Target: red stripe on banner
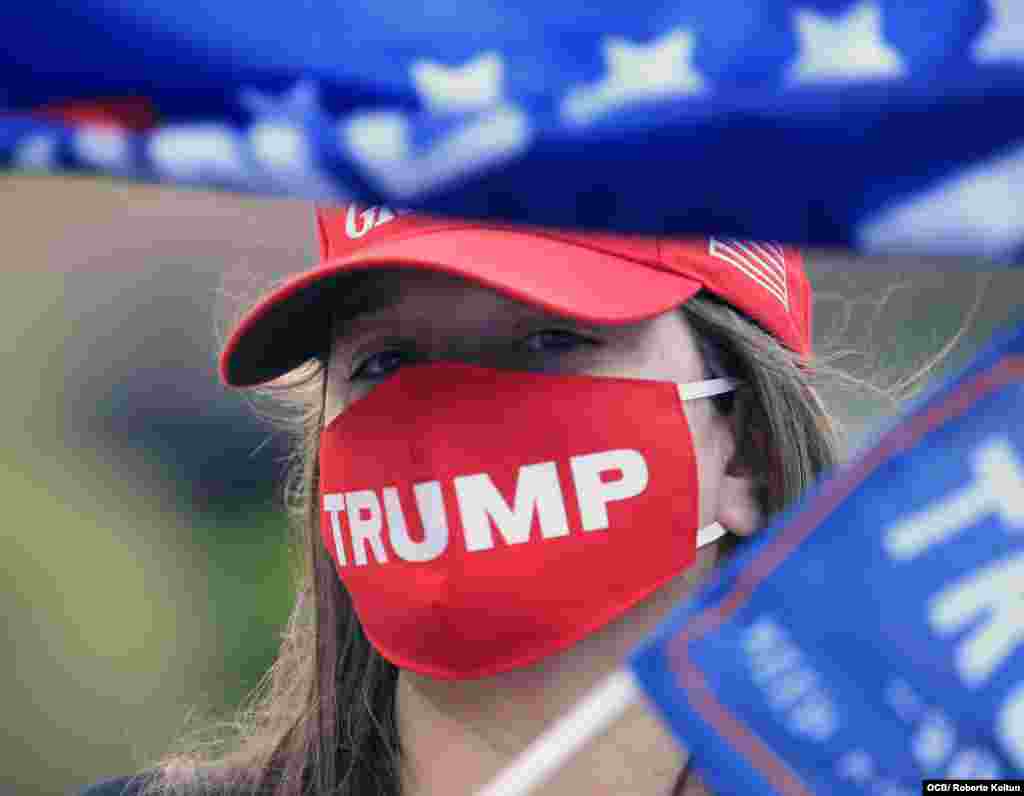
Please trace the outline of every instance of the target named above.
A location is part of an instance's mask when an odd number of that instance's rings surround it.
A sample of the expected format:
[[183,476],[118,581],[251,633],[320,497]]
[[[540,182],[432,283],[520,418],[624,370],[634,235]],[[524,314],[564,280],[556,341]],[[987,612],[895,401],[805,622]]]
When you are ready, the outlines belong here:
[[674,670],[681,688],[684,681],[692,704],[716,729],[720,734],[729,739],[735,747],[743,749],[746,757],[777,792],[789,796],[813,796],[810,787],[747,726],[726,707],[719,703],[707,683],[702,672],[685,655],[678,659],[672,659],[680,667]]
[[90,100],[75,100],[41,106],[33,111],[34,115],[39,116],[68,124],[119,129],[138,132],[156,127],[158,117],[155,107],[149,99],[144,97],[122,97],[120,98],[102,98]]

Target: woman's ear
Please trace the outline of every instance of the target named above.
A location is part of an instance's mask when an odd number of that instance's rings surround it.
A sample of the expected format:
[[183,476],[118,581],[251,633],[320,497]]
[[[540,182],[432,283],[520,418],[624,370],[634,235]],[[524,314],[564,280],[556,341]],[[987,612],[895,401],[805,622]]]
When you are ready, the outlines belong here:
[[716,520],[729,531],[740,536],[749,536],[762,526],[764,518],[753,479],[749,477],[732,476],[727,473],[722,480],[719,493],[720,499]]
[[731,411],[726,417],[735,443],[720,484],[716,520],[731,533],[748,537],[761,527],[765,520],[762,498],[765,482],[764,469],[768,460],[768,434],[756,423],[757,411],[751,411],[750,396],[737,396]]

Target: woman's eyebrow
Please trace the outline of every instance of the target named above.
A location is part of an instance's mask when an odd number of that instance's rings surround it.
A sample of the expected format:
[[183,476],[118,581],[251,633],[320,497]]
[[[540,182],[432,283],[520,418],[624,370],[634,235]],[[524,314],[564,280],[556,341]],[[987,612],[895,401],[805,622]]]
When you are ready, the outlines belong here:
[[382,333],[389,335],[393,335],[401,332],[402,328],[401,322],[396,319],[381,318],[382,312],[367,312],[333,323],[333,336],[335,344],[351,348],[357,346],[366,339]]
[[363,297],[362,300],[350,302],[345,306],[331,310],[331,325],[334,339],[346,338],[373,330],[385,324],[395,325],[399,319],[387,319],[387,315],[393,312],[398,302],[393,296],[386,298],[378,295],[371,298]]
[[335,324],[348,323],[363,317],[376,315],[394,308],[401,301],[401,295],[396,285],[391,285],[385,280],[379,283],[364,274],[354,276],[354,282],[345,289],[339,287],[325,297],[331,314]]
[[[335,322],[335,339],[350,344],[357,344],[367,337],[381,332],[413,337],[426,332],[436,334],[445,332],[446,323],[440,323],[428,313],[411,317],[407,313],[399,312],[400,306],[398,301],[366,308]],[[517,305],[501,316],[488,322],[487,327],[496,334],[520,334],[528,329],[546,325],[578,331],[582,334],[596,334],[601,327],[566,316],[562,316],[528,305]],[[466,330],[453,326],[449,329],[452,334],[465,334]]]

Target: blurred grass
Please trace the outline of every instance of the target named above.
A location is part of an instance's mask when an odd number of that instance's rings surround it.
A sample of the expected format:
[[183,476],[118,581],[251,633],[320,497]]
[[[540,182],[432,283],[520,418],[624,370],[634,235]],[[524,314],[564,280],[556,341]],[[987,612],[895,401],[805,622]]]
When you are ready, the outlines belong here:
[[272,659],[279,629],[287,617],[289,574],[283,554],[284,523],[281,514],[264,504],[186,515],[168,497],[165,484],[147,483],[100,450],[68,450],[43,430],[50,424],[33,422],[25,426],[23,438],[4,450],[0,494],[7,513],[0,548],[5,565],[0,581],[11,653],[0,664],[6,720],[0,764],[0,793],[57,793],[99,777],[137,769],[165,751],[194,709],[204,716],[231,710],[255,684]]
[[[68,346],[81,344],[82,312],[104,312],[84,306],[65,270],[44,262],[6,264],[8,283],[0,298],[0,347],[4,364],[0,497],[5,512],[0,535],[0,587],[7,644],[0,661],[0,793],[27,796],[64,793],[102,777],[133,772],[164,753],[185,728],[189,715],[227,714],[256,683],[271,661],[289,606],[289,574],[283,548],[286,531],[283,516],[270,505],[271,484],[246,503],[209,503],[201,513],[182,496],[191,494],[172,465],[147,451],[104,445],[74,426],[90,415],[75,408],[82,398],[68,368]],[[46,234],[31,203],[18,207],[17,197],[5,192],[0,197],[15,252],[21,235]],[[94,343],[87,366],[104,379],[107,347]],[[208,360],[190,364],[212,383]],[[138,274],[129,269],[118,278],[133,283]],[[212,337],[212,320],[196,333]]]

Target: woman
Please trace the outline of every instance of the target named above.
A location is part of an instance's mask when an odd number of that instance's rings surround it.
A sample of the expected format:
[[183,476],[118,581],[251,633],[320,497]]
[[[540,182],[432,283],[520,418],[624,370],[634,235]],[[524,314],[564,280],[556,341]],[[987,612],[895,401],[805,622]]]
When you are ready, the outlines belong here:
[[[270,383],[304,410],[294,498],[301,515],[304,574],[283,646],[266,694],[251,715],[234,754],[210,762],[179,756],[146,776],[94,786],[84,793],[377,794],[412,796],[471,793],[491,779],[548,725],[605,676],[728,551],[796,497],[836,458],[833,427],[812,386],[809,288],[798,253],[773,244],[711,239],[686,242],[530,231],[430,218],[354,206],[317,210],[322,263],[274,291],[243,316],[221,354],[221,379],[238,388]],[[593,745],[545,793],[703,793],[685,758],[652,718],[638,710]]]

